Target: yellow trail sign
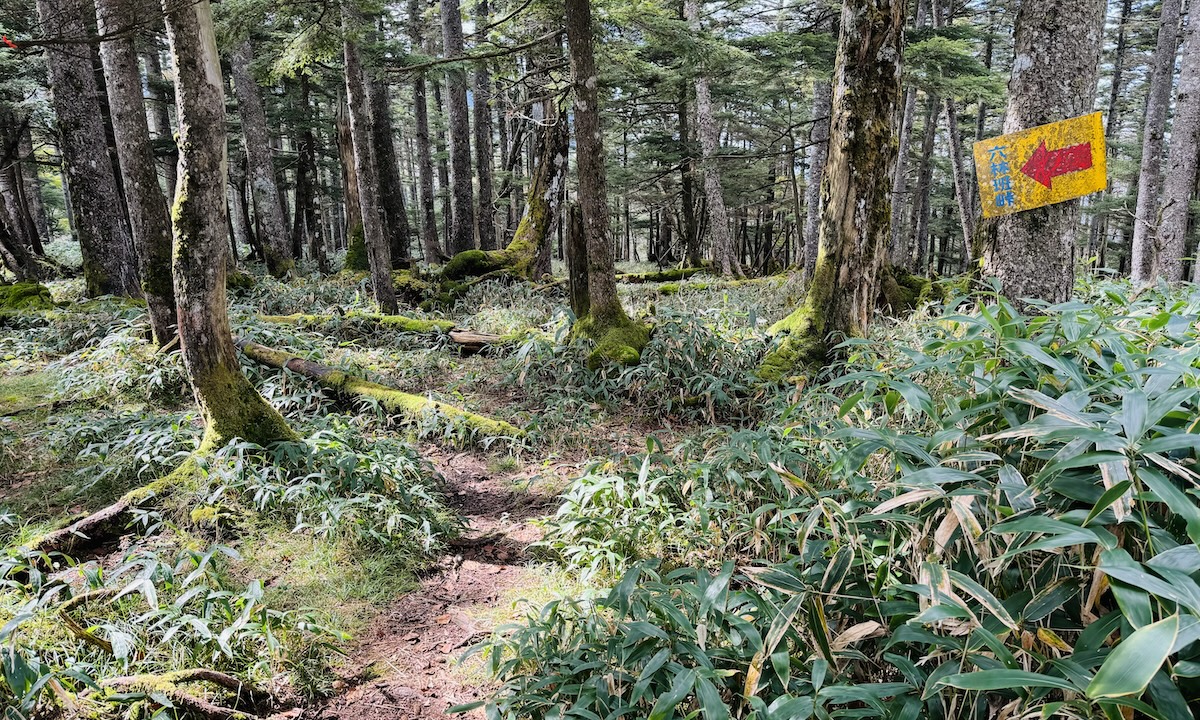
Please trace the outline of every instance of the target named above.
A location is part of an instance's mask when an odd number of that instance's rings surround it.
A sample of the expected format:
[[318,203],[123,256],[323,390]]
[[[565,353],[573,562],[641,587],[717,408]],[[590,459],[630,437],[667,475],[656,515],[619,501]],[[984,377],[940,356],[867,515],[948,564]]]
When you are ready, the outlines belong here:
[[997,217],[1061,202],[1102,190],[1106,187],[1106,150],[1101,112],[1097,112],[974,143],[974,158],[984,218]]

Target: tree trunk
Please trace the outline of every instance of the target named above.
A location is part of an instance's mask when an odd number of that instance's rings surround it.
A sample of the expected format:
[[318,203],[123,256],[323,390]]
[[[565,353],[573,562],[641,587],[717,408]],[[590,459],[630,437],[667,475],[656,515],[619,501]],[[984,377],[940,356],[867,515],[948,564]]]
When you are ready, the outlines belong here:
[[[719,151],[719,133],[714,115],[709,81],[704,69],[700,68],[695,79],[697,125],[701,148],[701,167],[708,214],[708,223],[712,241],[712,256],[715,264],[722,274],[734,274],[741,276],[742,272],[730,234],[728,213],[724,200],[720,176],[715,157]],[[693,34],[700,33],[699,0],[685,0],[683,12]]]
[[7,206],[4,196],[0,193],[0,259],[13,275],[18,282],[37,280],[39,276],[37,264],[13,231]]
[[[1126,58],[1127,27],[1132,7],[1132,0],[1122,0],[1117,31],[1117,38],[1113,58],[1113,70],[1106,116],[1105,135],[1109,156],[1107,160],[1111,163],[1115,157],[1116,149],[1112,143],[1123,123],[1123,114],[1120,102],[1124,88],[1123,81]],[[1089,230],[1088,253],[1089,258],[1098,253],[1103,256],[1103,246],[1106,242],[1109,213],[1106,209],[1094,214]],[[1111,199],[1113,192],[1113,182],[1111,174],[1102,198],[1102,203]]]
[[[474,79],[474,95],[473,102],[474,114],[475,162],[478,179],[478,235],[480,247],[486,250],[497,248],[494,212],[493,150],[491,110],[492,84],[487,61],[482,61],[476,64]],[[476,0],[476,29],[485,27],[488,20],[488,0]]]
[[1179,30],[1182,0],[1163,0],[1155,50],[1151,62],[1149,87],[1144,114],[1141,161],[1138,176],[1138,187],[1135,211],[1131,266],[1132,279],[1137,282],[1150,281],[1153,258],[1152,242],[1158,220],[1156,214],[1160,206],[1164,129],[1170,104]]
[[[436,264],[441,261],[442,251],[439,243],[435,212],[435,203],[433,175],[434,171],[432,158],[425,75],[418,71],[413,78],[413,95],[415,124],[416,161],[418,172],[420,196],[419,208],[421,239],[425,263]],[[412,48],[423,47],[421,8],[420,0],[408,0],[408,29]]]
[[310,84],[307,76],[300,74],[296,91],[298,111],[297,126],[295,132],[297,158],[295,173],[293,226],[292,230],[293,256],[298,259],[302,257],[307,245],[311,259],[319,261],[319,253],[314,245],[319,244],[320,227],[317,215],[316,196],[317,187],[316,138],[313,129],[319,120],[317,116],[318,108],[312,105],[310,95]]
[[808,277],[811,277],[817,263],[823,198],[822,187],[825,168],[829,153],[829,139],[832,104],[832,87],[829,81],[819,80],[813,82],[813,93],[812,122],[810,126],[809,145],[809,176],[805,194],[806,213],[804,235],[805,256],[804,261]]
[[[47,46],[46,52],[50,73],[54,109],[61,141],[59,147],[72,196],[72,208],[79,237],[87,295],[91,297],[108,294],[133,297],[140,296],[134,248],[125,217],[117,178],[108,159],[108,144],[90,52],[80,51],[88,46],[67,43]],[[57,39],[86,41],[87,34],[81,0],[38,0],[37,7],[44,34]]]
[[339,102],[336,113],[337,141],[340,161],[344,206],[344,230],[346,251],[345,269],[357,271],[367,271],[370,266],[365,245],[361,203],[359,193],[359,185],[358,172],[350,126],[349,111],[344,94],[339,93]]
[[974,261],[974,250],[972,246],[975,230],[974,203],[969,195],[969,172],[965,166],[956,106],[953,98],[947,97],[944,101],[944,108],[947,116],[949,153],[956,201],[962,236],[962,252],[965,266]]
[[[38,164],[34,152],[29,122],[21,126],[18,142],[18,151],[22,162],[21,177],[24,184],[24,195],[28,209],[32,217],[37,235],[47,243],[54,239],[49,227],[48,216],[42,198]],[[42,255],[42,250],[35,246],[33,251]]]
[[220,65],[208,0],[199,0],[181,7],[169,2],[165,6],[167,31],[176,72],[176,98],[180,143],[179,183],[172,216],[174,236],[174,276],[179,307],[178,326],[184,363],[207,427],[201,450],[217,448],[238,437],[261,445],[295,437],[279,413],[260,396],[241,371],[229,325],[225,285],[227,252],[225,204],[226,166],[225,109]]
[[768,380],[783,380],[794,368],[824,357],[830,335],[864,336],[875,309],[890,238],[890,195],[897,151],[895,122],[900,100],[900,85],[903,3],[893,0],[848,0],[843,6],[833,82],[834,89],[828,160],[822,185],[823,207],[818,260],[802,306],[771,329],[790,334],[784,344],[764,359],[759,375]]
[[113,123],[117,154],[123,178],[131,229],[154,341],[161,348],[175,337],[176,307],[172,273],[172,235],[166,200],[162,191],[145,115],[139,67],[132,36],[123,31],[135,22],[130,4],[125,0],[95,0],[97,25],[101,35],[112,37],[99,45]]
[[[908,189],[908,158],[913,123],[915,119],[917,88],[910,87],[903,90],[903,112],[901,118],[898,142],[898,153],[892,191],[891,232],[891,264],[896,265],[905,265],[912,249],[906,246],[907,235],[904,231],[901,221]],[[913,27],[919,29],[924,26],[927,13],[928,0],[917,0]]]
[[250,40],[246,38],[239,42],[229,57],[247,159],[247,173],[255,204],[256,215],[262,230],[259,239],[263,246],[268,271],[274,276],[282,278],[289,275],[294,265],[283,207],[273,163],[271,145],[261,93],[249,69],[255,55]]
[[172,196],[176,187],[178,154],[171,128],[168,106],[171,101],[163,87],[166,83],[164,79],[158,51],[156,47],[142,52],[142,56],[146,71],[146,91],[145,96],[151,105],[147,110],[147,121],[152,132],[154,142],[169,149],[162,164],[167,193]]
[[577,318],[587,316],[590,306],[588,283],[587,248],[581,208],[576,204],[571,204],[568,213],[567,252],[568,279],[570,306]]
[[1183,279],[1183,257],[1186,251],[1189,207],[1197,177],[1197,150],[1200,146],[1200,11],[1189,20],[1182,54],[1183,60],[1176,97],[1176,108],[1172,123],[1171,143],[1164,183],[1160,220],[1151,267],[1151,277],[1176,282]]
[[383,216],[385,236],[389,245],[392,267],[406,267],[410,260],[409,244],[411,236],[409,220],[404,200],[404,188],[395,147],[395,136],[391,114],[390,92],[386,79],[381,77],[370,81],[368,89],[370,98],[375,157],[379,175],[379,186],[378,190]]
[[680,140],[680,154],[682,159],[680,164],[681,210],[686,258],[688,267],[700,267],[702,263],[700,236],[696,213],[694,182],[695,174],[695,163],[692,153],[692,144],[686,84],[681,89],[681,96],[676,109]]
[[454,253],[451,241],[452,222],[451,185],[445,126],[446,122],[446,114],[442,99],[441,86],[434,80],[432,86],[434,104],[438,111],[439,117],[435,127],[436,135],[435,145],[438,162],[437,170],[438,174],[438,195],[441,201],[442,226],[443,232],[440,245],[450,253]]
[[588,361],[593,367],[609,360],[624,364],[636,364],[640,359],[640,352],[648,340],[646,327],[634,323],[628,318],[617,295],[612,248],[608,233],[608,213],[606,195],[605,159],[599,108],[599,80],[594,58],[590,0],[565,0],[565,22],[569,46],[574,96],[574,122],[579,205],[581,210],[588,256],[588,280],[589,314],[578,326],[579,332],[596,340],[598,345]]
[[915,259],[911,258],[904,266],[914,268],[917,274],[926,275],[929,263],[930,245],[929,228],[931,212],[930,196],[932,177],[932,158],[937,130],[939,99],[934,95],[929,95],[926,100],[926,104],[923,135],[917,185],[915,189],[912,210],[911,230],[916,248]]
[[[450,157],[450,193],[451,207],[449,251],[452,255],[475,247],[474,235],[475,227],[471,161],[470,132],[467,99],[467,83],[464,69],[451,65],[447,71],[446,104],[449,123]],[[455,57],[464,54],[464,44],[461,17],[458,0],[441,0],[441,6],[444,54],[448,57]]]
[[[1085,113],[1092,109],[1105,15],[1105,0],[1025,0],[1018,11],[1014,38],[1016,57],[1011,75],[1004,133],[1014,132]],[[1070,295],[1074,279],[1073,242],[1080,213],[1078,199],[998,218],[990,235],[984,265],[985,273],[1001,280],[1003,292],[1013,298],[1037,298],[1050,302],[1064,302]]]
[[[382,313],[395,314],[398,308],[391,272],[392,268],[389,243],[384,231],[382,210],[380,206],[378,172],[373,144],[375,138],[365,77],[357,47],[347,32],[343,44],[345,81],[350,135],[357,178],[358,193],[361,209],[363,234],[374,294]],[[354,19],[347,7],[343,5],[342,16],[344,30],[349,31]]]

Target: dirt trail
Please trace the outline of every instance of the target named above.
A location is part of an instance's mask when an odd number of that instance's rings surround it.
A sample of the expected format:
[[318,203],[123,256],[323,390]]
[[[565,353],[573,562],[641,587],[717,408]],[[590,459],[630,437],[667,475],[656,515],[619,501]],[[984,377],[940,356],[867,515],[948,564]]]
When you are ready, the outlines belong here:
[[[425,454],[446,477],[451,507],[461,512],[469,528],[417,590],[400,598],[379,615],[350,650],[350,658],[337,694],[321,707],[307,710],[302,717],[326,720],[417,720],[446,717],[445,709],[479,699],[485,688],[454,664],[465,650],[492,632],[491,623],[478,617],[540,580],[527,566],[527,546],[539,538],[539,530],[529,521],[547,513],[554,498],[514,487],[513,477],[490,474],[483,459],[470,454],[445,455],[430,447]],[[459,717],[483,718],[480,711]]]

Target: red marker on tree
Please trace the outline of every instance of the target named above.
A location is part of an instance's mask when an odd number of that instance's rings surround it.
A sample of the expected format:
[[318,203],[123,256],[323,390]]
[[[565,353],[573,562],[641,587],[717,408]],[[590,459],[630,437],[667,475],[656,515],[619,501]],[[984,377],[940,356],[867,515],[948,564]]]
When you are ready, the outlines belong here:
[[1042,141],[1020,170],[1024,174],[1047,188],[1052,188],[1052,178],[1092,168],[1092,151],[1090,142],[1050,151],[1046,147],[1045,141]]
[[19,49],[18,45],[14,42],[8,38],[9,37],[5,35],[0,37],[5,45],[14,50]]

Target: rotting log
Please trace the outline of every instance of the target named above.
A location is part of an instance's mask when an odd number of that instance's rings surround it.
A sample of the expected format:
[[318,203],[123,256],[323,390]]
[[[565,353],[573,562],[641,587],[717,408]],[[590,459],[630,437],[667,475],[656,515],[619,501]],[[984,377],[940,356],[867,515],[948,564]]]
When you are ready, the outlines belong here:
[[[227,674],[207,668],[193,668],[158,674],[147,674],[115,677],[100,682],[100,693],[92,694],[92,698],[104,700],[113,695],[124,695],[129,693],[160,694],[168,699],[178,708],[193,716],[211,720],[250,720],[267,715],[277,703],[271,694]],[[183,690],[181,686],[190,683],[207,683],[233,694],[233,708],[220,706]]]
[[322,386],[348,398],[375,401],[389,412],[399,416],[407,422],[415,422],[432,413],[439,414],[456,423],[460,423],[486,438],[515,438],[524,436],[524,432],[513,425],[418,395],[407,393],[356,377],[339,370],[285,352],[239,338],[237,345],[247,357],[263,365],[280,369],[286,369],[316,381]]
[[440,320],[420,320],[397,315],[360,314],[334,315],[316,315],[295,314],[291,315],[264,315],[259,318],[268,323],[295,325],[301,327],[315,327],[356,322],[370,323],[384,329],[392,329],[417,334],[429,334],[444,335],[452,342],[459,346],[464,354],[476,354],[486,348],[502,344],[507,339],[503,336],[487,333],[482,333],[455,327],[453,322]]

